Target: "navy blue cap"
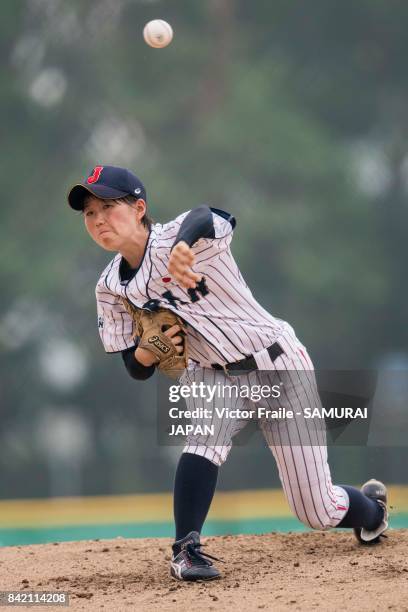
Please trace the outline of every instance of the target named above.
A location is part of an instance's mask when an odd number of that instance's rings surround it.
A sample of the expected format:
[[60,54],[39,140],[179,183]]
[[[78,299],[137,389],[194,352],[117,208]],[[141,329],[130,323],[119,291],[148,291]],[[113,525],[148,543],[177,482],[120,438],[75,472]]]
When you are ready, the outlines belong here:
[[102,199],[118,199],[128,195],[131,195],[146,201],[146,190],[140,179],[127,169],[111,166],[96,166],[84,182],[74,185],[71,189],[68,195],[68,204],[75,210],[83,210],[85,197],[90,194]]

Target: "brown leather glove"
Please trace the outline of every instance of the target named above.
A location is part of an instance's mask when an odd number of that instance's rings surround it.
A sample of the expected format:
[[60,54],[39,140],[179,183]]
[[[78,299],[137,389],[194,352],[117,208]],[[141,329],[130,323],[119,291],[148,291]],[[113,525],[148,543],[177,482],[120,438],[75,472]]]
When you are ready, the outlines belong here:
[[[185,324],[180,318],[171,311],[161,307],[154,311],[135,307],[124,299],[123,302],[125,308],[132,317],[134,326],[134,338],[140,337],[140,341],[138,347],[149,351],[155,355],[159,360],[157,366],[160,371],[172,378],[179,378],[187,366],[188,361],[187,338],[184,329]],[[182,329],[176,334],[183,337],[183,353],[178,353],[170,337],[165,335],[164,332],[174,325],[179,325]]]

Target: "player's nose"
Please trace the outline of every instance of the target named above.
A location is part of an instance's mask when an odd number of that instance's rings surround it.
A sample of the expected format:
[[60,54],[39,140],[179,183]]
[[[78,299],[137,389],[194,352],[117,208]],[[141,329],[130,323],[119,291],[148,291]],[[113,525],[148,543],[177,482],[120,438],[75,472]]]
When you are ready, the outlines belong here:
[[103,213],[101,211],[97,211],[96,213],[95,211],[95,216],[94,218],[96,227],[103,225],[104,221],[105,221]]

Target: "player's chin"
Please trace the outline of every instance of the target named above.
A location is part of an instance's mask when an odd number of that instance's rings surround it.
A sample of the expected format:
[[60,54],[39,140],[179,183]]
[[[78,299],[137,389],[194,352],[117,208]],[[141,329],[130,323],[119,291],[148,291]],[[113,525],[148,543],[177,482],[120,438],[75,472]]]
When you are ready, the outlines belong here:
[[119,245],[117,240],[112,236],[107,233],[98,237],[96,241],[99,246],[105,250],[110,251],[119,251]]

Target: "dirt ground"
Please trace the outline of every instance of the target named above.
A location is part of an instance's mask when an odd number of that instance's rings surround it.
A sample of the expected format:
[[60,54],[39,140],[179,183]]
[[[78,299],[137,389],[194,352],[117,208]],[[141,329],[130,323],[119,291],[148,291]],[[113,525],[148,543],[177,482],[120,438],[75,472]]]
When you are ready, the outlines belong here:
[[[170,541],[166,539],[123,539],[74,542],[0,548],[0,590],[45,591],[68,591],[70,595],[70,610],[122,610],[165,611],[194,608],[202,612],[234,609],[234,612],[254,610],[313,610],[332,611],[356,610],[360,611],[387,610],[408,611],[408,530],[390,530],[388,539],[375,546],[360,546],[349,532],[273,533],[255,536],[227,536],[203,538],[209,553],[224,559],[218,566],[224,575],[221,580],[205,583],[180,583],[169,577]],[[60,607],[47,606],[48,610],[64,610]]]

